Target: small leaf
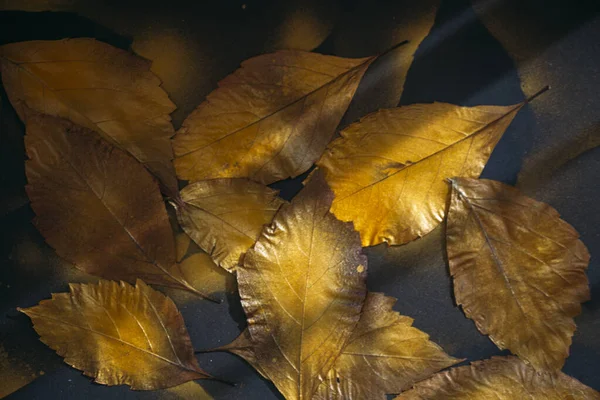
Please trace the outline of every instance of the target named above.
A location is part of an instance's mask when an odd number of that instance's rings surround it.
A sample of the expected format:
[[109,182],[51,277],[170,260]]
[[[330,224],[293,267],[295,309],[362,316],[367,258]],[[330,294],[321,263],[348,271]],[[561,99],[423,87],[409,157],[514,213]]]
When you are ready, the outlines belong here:
[[241,68],[219,82],[219,86],[185,121],[173,140],[173,147],[176,157],[174,162],[178,177],[183,180],[195,181],[214,178],[245,177],[266,184],[290,177],[296,177],[308,169],[320,156],[332,137],[355,92],[362,77],[368,67],[377,57],[350,59],[294,50],[285,50],[252,58],[244,62]]
[[271,225],[265,228],[255,245],[245,254],[243,266],[238,267],[237,274],[239,291],[248,322],[250,334],[255,344],[254,349],[261,370],[268,376],[287,399],[311,399],[322,377],[326,375],[358,321],[365,296],[366,258],[361,252],[360,239],[351,224],[341,222],[328,212],[333,196],[322,177],[316,175],[311,183],[296,196],[291,204],[284,204],[276,215]]
[[561,372],[554,374],[537,372],[517,358],[518,357],[493,357],[488,360],[474,362],[469,366],[458,367],[435,375],[429,379],[415,385],[413,389],[398,396],[394,400],[470,400],[474,399],[483,400],[513,400],[520,399],[543,400],[585,400],[600,399],[600,393],[584,385],[577,380]]
[[507,348],[537,369],[560,370],[569,352],[572,337],[576,327],[573,318],[581,312],[580,303],[589,299],[588,281],[585,273],[589,260],[589,254],[574,228],[560,218],[556,210],[544,203],[528,198],[512,187],[494,181],[459,178],[453,178],[452,183],[452,194],[447,227],[447,251],[457,305],[461,305],[466,315],[475,321],[478,329],[502,349]]
[[109,279],[124,280],[133,283],[139,277],[149,283],[184,289],[201,294],[185,280],[176,264],[175,242],[164,204],[155,180],[137,161],[122,151],[110,145],[94,132],[63,119],[29,112],[27,119],[25,143],[30,160],[26,161],[27,191],[36,217],[33,222],[46,240],[61,256],[85,272]]
[[244,179],[216,179],[193,183],[185,187],[180,194],[182,205],[176,205],[178,219],[182,228],[194,241],[201,248],[208,253],[218,265],[231,272],[237,267],[243,254],[255,243],[265,224],[269,224],[277,211],[284,201],[277,197],[277,192],[263,185]]
[[94,378],[97,383],[108,385],[128,385],[135,390],[154,390],[178,385],[192,380],[210,378],[199,366],[182,317],[175,305],[170,299],[138,280],[135,287],[128,284],[102,280],[97,284],[70,284],[70,293],[53,294],[52,299],[43,301],[37,306],[18,310],[30,316],[42,341],[64,358],[66,363]]
[[177,183],[171,161],[173,157],[169,139],[174,133],[169,114],[176,108],[167,95],[160,87],[160,81],[150,70],[151,63],[147,60],[93,39],[80,38],[54,41],[31,41],[4,45],[0,49],[3,84],[12,103],[22,120],[24,120],[25,106],[38,112],[64,118],[98,133],[111,143],[129,152],[152,172],[170,192],[176,193]]
[[524,103],[506,107],[492,106],[463,107],[442,103],[419,104],[379,111],[365,117],[341,132],[342,137],[333,141],[317,164],[324,174],[328,183],[336,196],[331,211],[341,220],[352,221],[361,235],[363,246],[370,246],[385,242],[391,245],[403,244],[429,233],[443,220],[449,188],[444,180],[454,176],[479,177],[493,149],[512,120]]

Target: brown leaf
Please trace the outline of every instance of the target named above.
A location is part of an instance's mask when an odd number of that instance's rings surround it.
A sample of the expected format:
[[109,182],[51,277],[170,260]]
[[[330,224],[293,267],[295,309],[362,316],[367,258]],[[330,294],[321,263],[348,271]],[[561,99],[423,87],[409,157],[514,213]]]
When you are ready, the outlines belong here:
[[431,378],[415,385],[413,389],[398,396],[394,400],[513,400],[520,399],[543,400],[585,400],[600,399],[600,394],[577,380],[561,372],[554,374],[537,372],[516,357],[493,357],[488,360],[474,362],[469,366],[458,367],[435,375]]
[[320,156],[333,135],[356,90],[363,75],[376,56],[358,59],[350,59],[294,50],[285,50],[252,58],[242,63],[242,67],[221,81],[218,88],[187,118],[173,140],[173,147],[176,157],[174,163],[179,179],[195,181],[213,178],[244,177],[266,184],[290,177],[295,177],[307,170]]
[[327,181],[336,196],[331,211],[341,220],[352,221],[361,235],[363,246],[370,246],[385,242],[389,244],[403,244],[429,233],[443,220],[449,188],[443,179],[455,176],[478,177],[497,142],[523,104],[505,107],[493,106],[461,107],[444,103],[419,104],[379,111],[365,117],[341,132],[342,137],[333,141],[317,164],[324,173]]
[[457,304],[461,305],[466,315],[475,321],[478,329],[502,349],[507,348],[538,369],[560,370],[568,354],[572,336],[576,328],[573,318],[581,312],[580,303],[589,299],[588,282],[585,273],[589,260],[589,254],[574,228],[559,218],[557,211],[548,205],[522,195],[518,190],[495,181],[455,178],[452,182],[452,194],[447,227],[447,251]]
[[27,131],[25,142],[30,159],[25,163],[28,182],[26,189],[36,216],[34,224],[57,253],[83,271],[109,279],[124,280],[133,283],[138,277],[149,283],[185,289],[200,294],[183,277],[176,263],[175,243],[163,201],[156,183],[149,173],[133,158],[106,142],[95,133],[59,118],[32,113],[27,119]]
[[217,264],[230,272],[234,271],[240,261],[243,254],[255,243],[265,224],[269,224],[277,211],[284,201],[277,197],[277,191],[260,184],[244,179],[216,179],[193,183],[187,186],[180,193],[182,204],[176,205],[178,219],[182,228],[194,241],[199,246],[210,255]]
[[287,399],[311,399],[321,379],[330,369],[358,321],[365,296],[366,258],[361,252],[360,239],[351,224],[341,222],[328,212],[333,196],[322,177],[316,175],[312,182],[294,198],[291,204],[284,204],[276,215],[272,224],[264,229],[256,244],[245,254],[243,266],[238,267],[237,273],[240,296],[247,316],[250,334],[255,344],[254,349],[261,370],[268,376]]
[[95,382],[108,385],[128,384],[133,390],[150,390],[171,387],[191,380],[209,378],[200,368],[194,355],[193,348],[181,315],[172,300],[138,280],[135,287],[128,284],[102,280],[97,284],[70,284],[70,293],[53,294],[51,300],[43,300],[39,305],[25,309],[18,309],[30,317],[42,341],[64,358],[66,363],[94,378]]
[[150,70],[151,63],[147,60],[93,39],[81,38],[55,41],[35,41],[7,44],[0,48],[3,84],[12,103],[20,117],[24,119],[25,106],[39,112],[68,119],[77,124],[97,132],[110,142],[129,152],[157,176],[170,192],[176,193],[177,183],[171,162],[172,150],[169,141],[174,132],[169,115],[176,107],[160,87],[160,81]]

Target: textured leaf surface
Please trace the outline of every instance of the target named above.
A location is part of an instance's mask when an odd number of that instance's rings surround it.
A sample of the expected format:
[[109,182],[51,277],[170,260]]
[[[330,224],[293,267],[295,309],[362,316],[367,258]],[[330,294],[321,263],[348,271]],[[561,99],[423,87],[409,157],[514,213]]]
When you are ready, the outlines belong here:
[[36,216],[34,223],[46,240],[61,256],[85,272],[109,279],[124,280],[133,283],[138,277],[149,283],[196,291],[182,276],[176,263],[175,243],[164,204],[155,180],[134,158],[109,144],[94,132],[56,117],[34,114],[27,116],[27,133],[24,141],[30,159],[25,163],[28,182],[26,189]]
[[273,217],[284,201],[277,197],[277,191],[260,184],[244,179],[216,179],[193,183],[187,186],[180,193],[183,204],[177,207],[177,212],[179,223],[186,233],[205,251],[211,255],[213,259],[218,265],[231,272],[237,267],[243,254],[255,243],[264,226],[272,221]]
[[468,366],[457,367],[438,374],[429,379],[419,383],[411,390],[399,395],[395,400],[511,400],[521,399],[542,400],[587,400],[600,399],[600,394],[577,380],[559,371],[555,376],[548,373],[539,373],[516,357],[494,357],[488,360],[475,362]]
[[177,174],[180,179],[194,181],[213,178],[244,177],[267,184],[303,173],[319,158],[333,135],[354,94],[363,75],[370,64],[376,57],[349,59],[300,51],[285,50],[252,58],[242,63],[242,67],[221,81],[218,88],[186,119],[173,141]]
[[588,281],[585,273],[589,260],[589,254],[574,228],[560,218],[556,210],[544,203],[528,198],[512,187],[490,180],[455,178],[452,182],[452,194],[447,227],[447,250],[456,300],[468,317],[474,320],[479,330],[490,337],[501,349],[506,348],[530,363],[537,369],[561,370],[568,352],[576,326],[572,318],[581,312],[580,303],[589,299]]
[[444,218],[448,188],[445,179],[455,176],[478,177],[498,141],[523,104],[505,107],[493,106],[461,107],[444,103],[428,104],[419,104],[378,111],[349,126],[340,133],[342,137],[333,141],[317,165],[323,170],[328,183],[335,194],[332,211],[341,220],[354,222],[355,228],[360,232],[363,245],[370,246],[385,242],[389,244],[403,244],[422,236],[434,229]]
[[64,358],[66,363],[94,378],[97,383],[112,385],[126,384],[137,390],[152,390],[174,386],[189,381],[209,377],[198,365],[182,316],[170,299],[138,280],[135,287],[123,282],[101,281],[97,284],[70,284],[70,293],[53,294],[52,299],[43,301],[37,306],[20,310],[30,317],[42,341]]
[[296,196],[291,204],[284,204],[276,215],[272,224],[264,229],[254,247],[247,252],[243,264],[237,271],[238,283],[242,304],[247,315],[250,334],[255,345],[254,350],[261,369],[274,383],[286,399],[311,399],[316,390],[321,378],[326,375],[358,321],[365,296],[366,258],[361,252],[360,239],[351,224],[340,222],[329,211],[333,195],[320,175],[316,175],[311,183]]
[[167,95],[160,87],[160,81],[150,70],[151,63],[147,60],[93,39],[82,38],[54,41],[31,41],[4,45],[0,49],[3,83],[12,104],[23,120],[26,106],[41,113],[62,117],[101,134],[105,139],[129,152],[153,172],[169,190],[177,190],[177,184],[172,164],[172,151],[169,139],[174,133],[169,114],[176,108]]

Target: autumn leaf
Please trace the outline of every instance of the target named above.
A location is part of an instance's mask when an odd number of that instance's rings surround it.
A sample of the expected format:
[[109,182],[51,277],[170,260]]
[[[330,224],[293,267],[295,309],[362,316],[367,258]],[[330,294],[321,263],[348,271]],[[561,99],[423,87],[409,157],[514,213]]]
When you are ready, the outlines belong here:
[[324,173],[327,181],[336,196],[331,209],[338,219],[354,222],[355,228],[360,232],[363,246],[370,246],[385,242],[391,245],[403,244],[429,233],[443,220],[448,192],[448,187],[444,179],[456,176],[479,177],[493,149],[512,120],[525,103],[505,107],[495,106],[461,107],[444,103],[418,104],[374,112],[340,132],[342,137],[333,141],[317,164]]
[[177,265],[174,239],[162,198],[156,183],[150,174],[133,158],[105,141],[94,132],[63,119],[29,112],[27,119],[25,145],[30,159],[25,163],[28,182],[26,189],[36,216],[33,222],[49,244],[64,258],[85,272],[109,279],[124,280],[133,283],[138,277],[149,283],[184,289],[202,295],[185,280]]
[[171,161],[173,157],[169,139],[174,133],[169,114],[177,108],[160,87],[160,80],[149,70],[152,62],[93,39],[81,38],[55,41],[32,41],[3,45],[0,50],[3,83],[12,104],[23,121],[26,107],[47,114],[64,118],[96,132],[113,144],[130,153],[147,167],[165,186],[168,191],[176,194],[177,182]]
[[413,389],[398,396],[394,400],[469,400],[473,399],[484,400],[509,400],[520,399],[543,400],[585,400],[600,399],[600,394],[577,380],[561,372],[554,374],[537,372],[516,357],[493,357],[488,360],[474,362],[469,366],[458,367],[435,375],[429,379],[415,385]]
[[322,177],[316,174],[312,182],[295,197],[291,204],[284,204],[276,215],[271,225],[265,228],[255,245],[246,253],[243,265],[237,269],[238,285],[242,303],[248,320],[248,329],[255,344],[254,349],[261,370],[268,376],[287,399],[311,399],[321,379],[327,374],[358,321],[365,296],[366,258],[361,252],[360,239],[350,223],[341,222],[328,212],[333,196]]
[[[401,315],[391,309],[396,299],[377,293],[369,293],[366,298],[360,319],[351,336],[324,380],[319,386],[313,399],[331,400],[336,399],[386,399],[386,394],[399,393],[421,380],[440,370],[450,366],[460,361],[445,354],[439,346],[428,340],[428,335],[412,326],[413,319]],[[252,340],[247,329],[229,345],[221,347],[217,351],[228,351],[245,359],[262,375],[269,379],[261,370],[254,352]]]
[[589,254],[574,228],[560,218],[556,210],[544,203],[528,198],[512,187],[490,180],[454,178],[452,182],[452,193],[447,226],[447,251],[457,305],[461,305],[466,315],[475,321],[478,329],[502,349],[507,348],[537,369],[560,370],[568,354],[572,336],[576,328],[573,318],[581,312],[580,303],[589,299],[588,282],[585,273],[589,260]]
[[277,211],[284,201],[277,197],[277,191],[260,184],[244,179],[216,179],[193,183],[187,186],[180,192],[181,204],[175,203],[179,222],[184,231],[193,239],[196,244],[210,255],[217,264],[230,272],[234,271],[239,263],[242,256],[256,241],[264,226],[270,222]]
[[308,170],[321,155],[334,133],[354,94],[363,75],[369,66],[378,56],[356,59],[351,59],[294,50],[284,50],[251,58],[242,63],[242,67],[219,82],[219,86],[185,121],[173,140],[173,147],[176,157],[174,162],[178,177],[183,180],[195,181],[214,178],[245,177],[266,184],[290,177],[295,177]]
[[70,293],[53,294],[52,299],[43,301],[37,306],[18,310],[30,316],[42,341],[64,358],[66,363],[94,378],[97,383],[108,385],[128,384],[133,390],[150,390],[170,387],[197,379],[211,378],[199,367],[182,317],[173,302],[167,297],[138,280],[135,287],[128,284],[102,280],[97,284],[70,284]]

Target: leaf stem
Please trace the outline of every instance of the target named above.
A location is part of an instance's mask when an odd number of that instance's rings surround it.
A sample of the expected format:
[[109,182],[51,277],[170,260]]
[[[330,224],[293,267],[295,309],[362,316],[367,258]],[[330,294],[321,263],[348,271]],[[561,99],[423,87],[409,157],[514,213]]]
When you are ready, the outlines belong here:
[[379,58],[384,56],[402,46],[408,43],[409,43],[408,39],[403,41],[396,44],[384,51],[380,53],[375,57],[378,58]]
[[535,93],[527,98],[524,103],[527,104],[529,103],[547,91],[550,90],[550,86],[548,85],[546,85]]

